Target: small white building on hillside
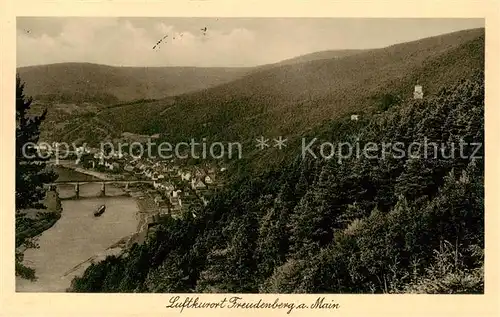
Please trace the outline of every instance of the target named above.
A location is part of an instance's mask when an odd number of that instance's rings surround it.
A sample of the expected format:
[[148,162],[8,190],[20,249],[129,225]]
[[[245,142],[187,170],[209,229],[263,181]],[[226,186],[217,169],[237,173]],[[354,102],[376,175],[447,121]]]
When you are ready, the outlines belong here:
[[414,89],[414,99],[423,99],[423,89],[421,85],[416,85]]

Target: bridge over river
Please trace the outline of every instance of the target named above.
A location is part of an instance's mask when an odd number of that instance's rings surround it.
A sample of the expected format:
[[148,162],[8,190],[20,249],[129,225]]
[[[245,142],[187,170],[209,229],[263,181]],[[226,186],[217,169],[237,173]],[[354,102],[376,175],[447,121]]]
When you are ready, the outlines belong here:
[[125,184],[125,189],[129,189],[128,188],[130,184],[145,183],[150,183],[148,184],[155,182],[152,180],[134,179],[136,180],[99,180],[77,181],[68,180],[64,181],[54,181],[56,182],[45,184],[50,190],[59,185],[65,184],[74,185],[74,189],[75,195],[73,199],[80,199],[80,187],[81,185],[94,183],[101,184],[101,188],[99,193],[95,193],[97,197],[102,197],[106,196],[106,184]]

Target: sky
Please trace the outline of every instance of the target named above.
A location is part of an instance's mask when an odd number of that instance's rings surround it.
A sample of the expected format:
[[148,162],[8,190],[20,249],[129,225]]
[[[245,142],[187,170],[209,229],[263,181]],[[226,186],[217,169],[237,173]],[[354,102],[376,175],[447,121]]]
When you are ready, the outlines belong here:
[[[326,50],[379,48],[432,36],[473,28],[484,27],[484,19],[396,19],[338,18],[162,18],[54,17],[17,17],[17,67],[24,66],[68,62],[86,62],[118,66],[187,66],[210,67],[242,67],[268,64],[309,53]],[[155,46],[163,38],[162,42]]]

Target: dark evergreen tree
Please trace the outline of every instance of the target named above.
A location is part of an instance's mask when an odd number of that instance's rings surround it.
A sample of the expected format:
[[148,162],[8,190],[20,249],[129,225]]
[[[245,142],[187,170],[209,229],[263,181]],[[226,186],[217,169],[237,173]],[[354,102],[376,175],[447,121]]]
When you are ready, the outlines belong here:
[[32,99],[25,96],[24,91],[24,83],[22,83],[20,77],[16,75],[16,164],[15,168],[16,176],[16,211],[26,208],[43,208],[41,201],[44,197],[45,192],[43,186],[44,183],[48,183],[54,181],[57,176],[54,172],[46,172],[44,159],[38,155],[37,151],[33,146],[38,142],[40,133],[40,125],[46,116],[47,109],[39,116],[30,115],[29,111],[32,103]]
[[[18,75],[16,77],[16,157],[15,162],[16,184],[15,196],[16,230],[16,247],[23,245],[26,247],[38,247],[29,238],[35,236],[52,225],[58,218],[49,214],[45,219],[40,218],[36,220],[26,218],[22,212],[23,209],[30,208],[46,209],[42,201],[45,194],[43,184],[54,181],[58,176],[53,172],[47,172],[45,169],[45,160],[37,155],[37,151],[34,146],[38,143],[40,132],[40,125],[45,118],[46,114],[46,110],[39,116],[30,115],[29,111],[32,103],[32,99],[25,96],[24,91],[24,85]],[[23,265],[23,254],[16,251],[15,262],[16,260],[16,275],[32,280],[36,278],[34,270]]]

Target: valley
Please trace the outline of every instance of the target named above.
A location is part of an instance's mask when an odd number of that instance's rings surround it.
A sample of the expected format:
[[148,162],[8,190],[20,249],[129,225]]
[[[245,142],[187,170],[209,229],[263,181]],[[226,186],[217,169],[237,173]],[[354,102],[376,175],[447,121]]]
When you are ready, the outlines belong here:
[[[39,236],[41,251],[27,248],[24,259],[33,263],[40,275],[39,284],[18,279],[18,287],[24,291],[62,291],[86,293],[287,293],[419,294],[484,293],[484,105],[485,29],[478,27],[373,49],[353,49],[320,51],[269,64],[246,67],[118,67],[86,63],[64,63],[19,68],[19,75],[26,84],[26,94],[33,97],[32,114],[48,113],[40,125],[42,143],[64,142],[79,146],[73,153],[74,166],[89,175],[77,175],[72,171],[61,171],[59,177],[74,177],[83,182],[107,175],[118,180],[144,180],[147,184],[109,186],[120,195],[74,200],[71,185],[57,185],[69,196],[63,201],[61,219]],[[243,158],[203,157],[190,154],[190,140],[218,143],[238,142],[245,150]],[[166,145],[184,143],[184,150],[168,158],[154,157],[143,150],[149,142]],[[401,156],[374,156],[373,145],[402,144]],[[111,206],[100,223],[88,215],[92,208],[105,202]],[[362,147],[361,154],[331,158],[343,154],[338,144]],[[117,146],[126,145],[126,155],[107,152],[102,144]],[[422,144],[437,146],[433,156],[421,155]],[[307,156],[299,151],[306,140],[313,140]],[[101,253],[113,243],[120,246],[119,252]],[[96,186],[89,183],[85,191],[99,192]],[[276,147],[277,140],[286,139],[286,145]],[[54,242],[59,248],[47,251]],[[411,145],[418,145],[418,151],[411,151]],[[71,272],[60,278],[60,272]]]
[[[50,141],[83,142],[96,145],[96,141],[121,140],[123,132],[148,135],[159,134],[161,141],[177,142],[206,137],[218,141],[229,141],[250,142],[261,134],[270,137],[287,136],[292,142],[312,131],[316,131],[333,119],[345,117],[353,113],[361,115],[378,112],[385,95],[390,94],[401,100],[411,100],[413,87],[417,82],[424,87],[426,94],[436,93],[441,86],[453,83],[472,74],[477,69],[483,67],[483,60],[480,53],[484,48],[484,30],[474,29],[373,50],[357,51],[334,58],[326,59],[321,55],[291,61],[245,71],[245,75],[234,70],[240,77],[197,92],[180,94],[156,100],[140,100],[115,106],[103,105],[74,106],[63,104],[47,106],[47,104],[37,101],[40,105],[49,109],[48,119],[42,130]],[[27,88],[30,82],[30,74],[26,73]]]

